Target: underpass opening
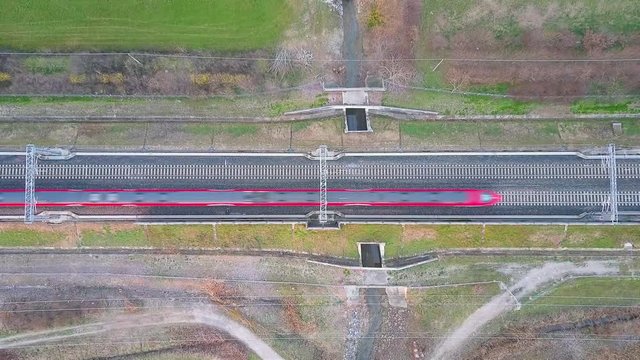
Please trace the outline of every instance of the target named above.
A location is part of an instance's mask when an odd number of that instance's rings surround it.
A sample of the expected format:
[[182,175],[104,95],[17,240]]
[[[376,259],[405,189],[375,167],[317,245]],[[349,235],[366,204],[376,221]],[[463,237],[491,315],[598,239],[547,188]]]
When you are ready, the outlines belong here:
[[379,268],[383,268],[384,243],[358,243],[358,249],[360,256],[360,261],[362,267]]
[[345,115],[346,131],[347,133],[354,132],[368,132],[372,131],[369,121],[367,117],[367,112],[365,108],[345,108]]

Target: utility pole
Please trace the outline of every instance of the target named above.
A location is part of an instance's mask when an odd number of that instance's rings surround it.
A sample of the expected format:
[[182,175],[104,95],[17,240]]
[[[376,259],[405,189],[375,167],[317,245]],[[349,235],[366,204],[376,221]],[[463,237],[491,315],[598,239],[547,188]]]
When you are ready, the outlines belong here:
[[26,146],[25,161],[25,215],[24,222],[27,224],[31,224],[34,222],[36,209],[35,188],[35,179],[37,172],[37,151],[35,145],[30,144]]
[[328,219],[327,210],[327,188],[328,168],[327,164],[328,150],[326,145],[320,145],[319,150],[319,160],[320,164],[319,168],[320,184],[320,201],[319,222],[323,224],[327,223]]
[[610,189],[610,197],[609,201],[610,205],[610,219],[613,224],[618,223],[618,206],[617,175],[617,169],[615,148],[615,144],[608,144],[608,157],[607,162],[609,167]]

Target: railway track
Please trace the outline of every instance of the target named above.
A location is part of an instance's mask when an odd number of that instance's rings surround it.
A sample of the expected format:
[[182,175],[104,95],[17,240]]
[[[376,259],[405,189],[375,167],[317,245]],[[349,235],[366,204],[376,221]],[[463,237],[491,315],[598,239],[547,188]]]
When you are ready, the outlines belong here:
[[[548,191],[549,192],[533,191],[506,191],[500,193],[502,200],[495,206],[569,206],[596,207],[600,206],[607,201],[610,195],[608,192]],[[618,192],[618,206],[623,207],[640,207],[640,192]]]
[[[142,180],[262,180],[289,180],[293,179],[308,180],[318,179],[318,169],[315,164],[303,165],[221,165],[207,164],[143,165],[119,164],[112,165],[94,164],[79,165],[63,164],[51,164],[41,163],[38,168],[37,179],[88,180],[115,180],[119,179]],[[330,180],[343,180],[358,179],[363,180],[394,179],[401,180],[424,179],[467,179],[471,180],[490,179],[500,180],[517,179],[608,179],[608,169],[596,162],[583,164],[480,164],[471,165],[415,164],[369,164],[356,166],[332,164],[328,167]],[[24,179],[24,164],[7,164],[0,166],[0,180]],[[618,179],[640,179],[640,163],[618,162]]]

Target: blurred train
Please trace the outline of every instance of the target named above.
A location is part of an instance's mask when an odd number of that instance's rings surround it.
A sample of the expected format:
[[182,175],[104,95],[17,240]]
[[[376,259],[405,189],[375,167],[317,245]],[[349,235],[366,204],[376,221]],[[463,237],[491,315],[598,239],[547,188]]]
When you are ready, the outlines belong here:
[[[120,189],[114,190],[92,189],[77,190],[71,189],[37,189],[35,195],[38,206],[51,207],[69,207],[92,206],[100,207],[113,206],[136,206],[147,207],[170,206],[178,207],[231,206],[286,206],[299,207],[320,205],[320,193],[318,189],[234,189],[228,190],[206,189]],[[435,206],[468,207],[493,206],[501,200],[500,195],[492,191],[468,189],[366,189],[362,190],[346,189],[327,189],[327,205],[336,207],[347,206]],[[13,207],[24,206],[24,189],[12,189],[10,190],[0,190],[0,207]]]

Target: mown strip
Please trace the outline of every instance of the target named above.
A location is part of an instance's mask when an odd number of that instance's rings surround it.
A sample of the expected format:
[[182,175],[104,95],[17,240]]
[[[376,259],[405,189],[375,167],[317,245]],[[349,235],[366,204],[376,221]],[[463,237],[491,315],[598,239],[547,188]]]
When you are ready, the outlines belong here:
[[281,35],[295,17],[294,8],[288,0],[271,0],[249,1],[228,0],[206,1],[195,0],[165,1],[143,0],[138,1],[66,0],[39,0],[35,1],[14,1],[4,2],[0,14],[0,47],[31,51],[37,50],[58,51],[88,50],[99,51],[128,50],[152,50],[177,51],[186,49],[201,50],[235,51],[252,50],[274,47]]
[[575,248],[620,249],[628,242],[635,243],[640,236],[640,226],[582,226],[486,225],[381,225],[353,224],[344,225],[340,230],[311,231],[301,224],[238,225],[223,224],[213,225],[141,225],[120,223],[45,225],[0,224],[0,247],[28,246],[79,247],[149,247],[172,249],[183,248],[211,248],[259,250],[264,249],[275,249],[352,258],[358,258],[357,242],[379,242],[385,244],[385,258],[393,258],[411,256],[433,250],[461,248]]

